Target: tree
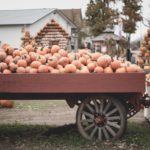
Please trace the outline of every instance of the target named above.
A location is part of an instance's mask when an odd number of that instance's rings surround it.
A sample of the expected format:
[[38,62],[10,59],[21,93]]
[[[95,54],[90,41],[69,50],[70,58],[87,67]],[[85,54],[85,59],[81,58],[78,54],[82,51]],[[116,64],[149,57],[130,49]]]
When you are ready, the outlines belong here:
[[137,22],[142,20],[142,17],[140,13],[141,7],[141,0],[123,0],[124,5],[123,7],[123,11],[122,13],[124,17],[123,20],[123,31],[126,33],[128,33],[128,43],[127,56],[127,60],[130,60],[131,59],[130,46],[131,34],[134,33],[135,33],[135,32],[137,28],[136,29],[137,25],[136,27]]
[[112,25],[114,22],[114,17],[118,15],[116,10],[113,10],[112,6],[111,8],[111,4],[116,0],[90,0],[90,2],[87,6],[86,17],[87,17],[86,21],[87,19],[87,24],[90,28],[91,33],[95,36],[99,35],[101,33],[106,29],[107,25]]
[[124,5],[123,7],[123,11],[122,13],[124,17],[123,20],[123,30],[125,33],[129,33],[130,34],[135,33],[135,32],[137,28],[136,29],[137,25],[136,27],[137,22],[142,20],[142,17],[140,13],[141,7],[141,0],[123,0]]

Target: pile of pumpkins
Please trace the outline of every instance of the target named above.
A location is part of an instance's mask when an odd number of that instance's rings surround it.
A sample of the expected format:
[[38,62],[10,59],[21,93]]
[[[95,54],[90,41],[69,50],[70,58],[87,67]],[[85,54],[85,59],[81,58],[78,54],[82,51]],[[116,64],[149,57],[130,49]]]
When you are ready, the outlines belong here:
[[97,52],[93,53],[88,49],[80,49],[76,51],[78,52],[68,52],[62,49],[57,45],[53,45],[51,48],[47,46],[43,47],[35,47],[32,45],[28,45],[24,47],[18,48],[14,48],[12,47],[8,44],[3,44],[0,48],[0,72],[1,74],[22,73],[28,73],[32,74],[39,73],[89,73],[129,73],[142,72],[142,70],[138,65],[132,64],[130,62],[122,60],[113,59],[108,55]]

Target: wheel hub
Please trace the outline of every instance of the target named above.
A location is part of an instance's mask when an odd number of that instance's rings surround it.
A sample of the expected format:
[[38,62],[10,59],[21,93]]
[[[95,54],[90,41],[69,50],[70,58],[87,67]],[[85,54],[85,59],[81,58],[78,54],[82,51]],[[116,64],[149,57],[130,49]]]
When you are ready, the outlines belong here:
[[97,115],[95,118],[95,123],[99,126],[104,126],[106,123],[106,119],[104,115]]

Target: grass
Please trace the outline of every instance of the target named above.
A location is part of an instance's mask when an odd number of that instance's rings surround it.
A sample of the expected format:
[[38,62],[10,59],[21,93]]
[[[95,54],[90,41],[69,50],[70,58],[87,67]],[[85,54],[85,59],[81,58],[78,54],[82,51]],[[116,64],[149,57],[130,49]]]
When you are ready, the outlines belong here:
[[128,149],[137,150],[135,149],[143,150],[141,149],[146,150],[150,149],[150,141],[149,143],[150,135],[150,129],[145,126],[145,124],[141,124],[129,123],[125,136],[120,140],[112,142],[98,142],[85,140],[85,139],[81,137],[77,130],[76,126],[74,124],[57,127],[56,126],[38,125],[26,125],[16,124],[12,125],[6,124],[0,125],[0,150],[14,149],[27,150],[102,150],[104,149],[109,150]]
[[65,106],[66,104],[67,103],[63,100],[23,100],[19,101],[15,101],[15,108],[18,109],[35,109],[33,110],[38,109],[44,109],[54,107],[61,106]]

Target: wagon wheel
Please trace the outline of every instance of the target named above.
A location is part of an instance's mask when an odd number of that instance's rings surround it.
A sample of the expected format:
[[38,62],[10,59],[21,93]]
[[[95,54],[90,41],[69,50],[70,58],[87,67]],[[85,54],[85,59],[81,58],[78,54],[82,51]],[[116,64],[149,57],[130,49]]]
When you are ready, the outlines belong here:
[[77,111],[76,120],[79,132],[81,133],[81,135],[87,139],[95,139],[100,141],[105,140],[117,139],[121,137],[124,133],[126,129],[127,122],[126,115],[126,111],[122,103],[119,101],[113,98],[109,97],[96,97],[92,98],[88,98],[83,102],[80,105]]

